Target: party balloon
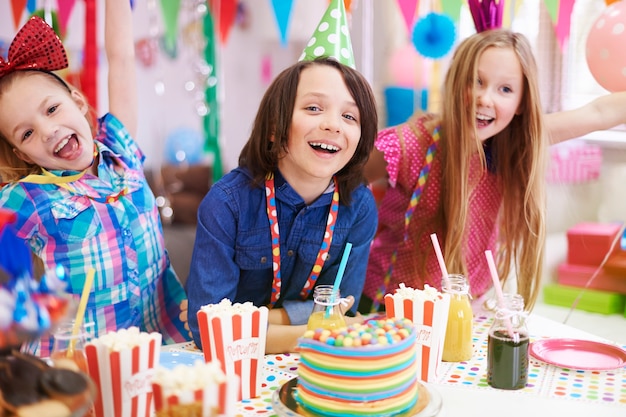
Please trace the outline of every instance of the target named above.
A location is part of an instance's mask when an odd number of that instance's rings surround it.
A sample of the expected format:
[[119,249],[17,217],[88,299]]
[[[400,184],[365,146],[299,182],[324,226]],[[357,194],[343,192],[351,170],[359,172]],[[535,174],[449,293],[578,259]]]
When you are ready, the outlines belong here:
[[412,41],[416,49],[422,56],[434,59],[442,58],[452,49],[456,36],[455,24],[451,18],[443,14],[431,12],[417,22],[413,29]]
[[167,137],[165,143],[165,154],[167,162],[178,165],[183,163],[190,164],[200,163],[203,155],[203,147],[204,137],[199,131],[189,128],[178,128],[171,132]]
[[612,92],[626,90],[626,1],[619,1],[606,8],[594,23],[587,38],[586,49],[586,60],[591,73],[597,82],[605,89]]
[[392,54],[389,61],[389,71],[391,78],[392,84],[403,87],[413,88],[417,85],[425,85],[426,83],[422,80],[424,71],[423,66],[423,60],[412,45],[409,44],[396,50]]

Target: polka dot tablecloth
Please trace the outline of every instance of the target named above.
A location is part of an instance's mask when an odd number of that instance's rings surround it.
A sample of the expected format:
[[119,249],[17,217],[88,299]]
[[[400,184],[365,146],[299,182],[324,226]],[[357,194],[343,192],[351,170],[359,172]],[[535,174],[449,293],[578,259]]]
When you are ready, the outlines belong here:
[[[521,390],[513,391],[522,395],[528,394],[552,398],[559,398],[626,405],[626,368],[609,371],[585,371],[563,368],[547,364],[530,356],[527,386]],[[474,355],[470,361],[455,363],[444,363],[441,374],[439,375],[437,383],[444,385],[464,386],[473,389],[481,389],[492,390],[487,381],[487,341],[488,331],[491,325],[491,318],[483,317],[477,317],[474,321]],[[547,336],[531,336],[531,341],[549,338]]]
[[[521,397],[530,395],[548,398],[556,398],[597,403],[609,404],[626,407],[626,368],[609,371],[585,371],[562,368],[536,360],[530,356],[528,382],[525,388],[513,392]],[[470,361],[455,363],[443,363],[441,371],[433,385],[441,385],[456,386],[473,390],[494,390],[487,383],[487,338],[492,319],[487,317],[476,317],[474,321],[474,355]],[[299,358],[298,354],[282,354],[280,355],[266,355],[266,361],[263,368],[261,395],[257,398],[241,401],[237,405],[237,413],[234,417],[263,416],[277,416],[272,409],[271,402],[272,394],[289,380],[297,376]],[[169,350],[194,351],[201,355],[192,343],[177,346]],[[546,336],[531,336],[531,341],[549,338]]]

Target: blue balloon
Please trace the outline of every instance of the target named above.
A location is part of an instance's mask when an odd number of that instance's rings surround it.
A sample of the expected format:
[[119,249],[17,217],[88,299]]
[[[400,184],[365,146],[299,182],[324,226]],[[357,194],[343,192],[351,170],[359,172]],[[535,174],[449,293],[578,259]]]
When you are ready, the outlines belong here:
[[417,51],[423,56],[428,58],[437,59],[442,57],[449,53],[453,46],[456,36],[456,31],[454,21],[446,15],[431,12],[417,22],[413,28],[412,41]]
[[201,162],[203,154],[204,135],[197,130],[189,128],[178,128],[171,132],[167,137],[165,143],[165,155],[167,162],[178,165],[184,163],[189,164],[193,164]]

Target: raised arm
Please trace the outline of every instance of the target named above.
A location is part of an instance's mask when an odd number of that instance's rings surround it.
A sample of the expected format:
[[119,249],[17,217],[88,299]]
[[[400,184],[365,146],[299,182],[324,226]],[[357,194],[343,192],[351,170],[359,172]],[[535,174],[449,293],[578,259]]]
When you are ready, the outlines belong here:
[[135,57],[134,50],[134,40],[132,27],[133,21],[130,0],[105,0],[105,48],[108,65],[108,80],[109,112],[121,120],[131,135],[135,137],[137,129],[137,116],[138,112]]
[[581,107],[571,110],[547,114],[545,118],[551,144],[555,144],[570,139],[582,136],[595,131],[608,129],[626,122],[626,92],[616,92],[598,98]]

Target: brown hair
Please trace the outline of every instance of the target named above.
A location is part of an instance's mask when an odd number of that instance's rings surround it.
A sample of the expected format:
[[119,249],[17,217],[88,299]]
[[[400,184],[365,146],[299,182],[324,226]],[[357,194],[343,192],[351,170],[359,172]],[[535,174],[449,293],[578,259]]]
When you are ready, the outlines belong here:
[[458,46],[445,79],[441,122],[442,188],[443,197],[441,203],[442,220],[445,231],[445,258],[450,270],[467,272],[464,257],[464,249],[468,238],[467,222],[469,203],[472,197],[469,167],[470,156],[477,153],[482,157],[483,175],[487,174],[486,158],[483,144],[478,137],[475,126],[476,103],[473,92],[477,73],[477,63],[482,53],[489,48],[509,48],[514,51],[522,68],[524,89],[519,113],[506,128],[491,139],[492,158],[502,198],[498,224],[499,230],[497,260],[500,277],[506,280],[513,264],[516,268],[518,291],[524,298],[528,308],[532,308],[537,298],[542,271],[545,236],[545,200],[544,179],[547,145],[537,81],[537,68],[529,42],[523,35],[502,29],[485,31],[467,38]]
[[359,110],[361,123],[361,137],[355,153],[352,158],[336,175],[338,181],[341,204],[349,204],[351,195],[357,186],[366,182],[363,170],[374,144],[377,132],[377,111],[373,93],[367,81],[359,72],[330,58],[323,57],[310,61],[301,61],[282,71],[271,84],[262,98],[253,126],[251,134],[239,157],[239,165],[248,169],[253,175],[253,183],[258,185],[262,184],[267,174],[277,169],[279,157],[287,148],[290,128],[300,76],[303,70],[315,65],[324,65],[332,67],[339,71]]

